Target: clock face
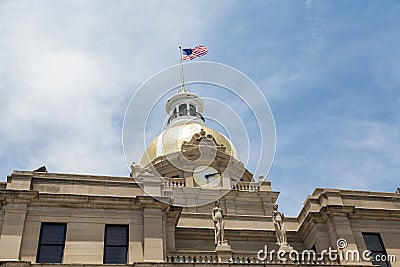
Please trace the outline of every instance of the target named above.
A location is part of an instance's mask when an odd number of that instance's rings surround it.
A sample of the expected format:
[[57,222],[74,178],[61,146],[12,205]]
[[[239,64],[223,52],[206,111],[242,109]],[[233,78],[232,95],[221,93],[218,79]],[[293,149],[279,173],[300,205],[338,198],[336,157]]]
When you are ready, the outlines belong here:
[[203,188],[213,188],[217,187],[220,183],[221,179],[220,173],[215,169],[213,167],[207,166],[198,166],[194,171],[193,175],[194,179],[199,186]]

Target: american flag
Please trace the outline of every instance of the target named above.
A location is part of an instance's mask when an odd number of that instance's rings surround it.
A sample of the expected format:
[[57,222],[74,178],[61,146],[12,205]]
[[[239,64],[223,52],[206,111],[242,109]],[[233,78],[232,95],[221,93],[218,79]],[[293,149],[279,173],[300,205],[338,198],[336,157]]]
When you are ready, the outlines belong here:
[[208,53],[208,48],[207,48],[203,46],[196,46],[195,48],[189,49],[191,48],[186,49],[182,49],[182,60],[191,60],[197,57],[200,57]]

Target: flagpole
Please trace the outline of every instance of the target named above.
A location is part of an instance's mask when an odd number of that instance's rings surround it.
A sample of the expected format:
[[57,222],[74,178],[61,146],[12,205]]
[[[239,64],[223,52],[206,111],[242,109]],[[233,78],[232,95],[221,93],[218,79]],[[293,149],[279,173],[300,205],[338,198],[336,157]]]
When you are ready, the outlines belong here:
[[183,70],[182,55],[182,48],[183,47],[179,46],[180,52],[180,58],[181,72],[181,76],[182,84],[180,92],[186,92],[185,88],[184,87],[184,74]]

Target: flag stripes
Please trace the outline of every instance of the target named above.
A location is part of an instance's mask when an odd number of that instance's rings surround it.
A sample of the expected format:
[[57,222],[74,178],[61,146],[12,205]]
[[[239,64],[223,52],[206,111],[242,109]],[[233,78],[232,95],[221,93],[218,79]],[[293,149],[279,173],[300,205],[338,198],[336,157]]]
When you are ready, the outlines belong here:
[[195,48],[189,49],[182,49],[182,60],[191,60],[197,57],[200,57],[208,53],[208,48],[203,46],[196,46]]

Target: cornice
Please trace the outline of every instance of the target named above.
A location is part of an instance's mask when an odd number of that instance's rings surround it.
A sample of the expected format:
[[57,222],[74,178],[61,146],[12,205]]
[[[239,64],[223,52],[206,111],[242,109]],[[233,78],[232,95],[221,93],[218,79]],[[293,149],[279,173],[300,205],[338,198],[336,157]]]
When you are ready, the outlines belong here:
[[151,196],[137,196],[137,204],[141,206],[144,210],[145,208],[154,209],[160,209],[165,212],[166,212],[170,209],[171,205],[168,204],[160,201],[156,199]]
[[39,193],[38,198],[30,203],[30,207],[55,207],[78,208],[103,208],[131,210],[136,210],[141,208],[137,203],[136,197],[128,197],[106,196],[100,196],[69,194],[61,194],[43,193]]
[[135,187],[140,188],[140,186],[135,182],[133,178],[130,178],[130,181],[126,181],[106,180],[100,180],[78,179],[74,179],[70,178],[66,179],[65,178],[45,177],[33,177],[32,179],[32,183],[33,185],[42,184],[64,184],[85,185],[91,185],[96,186],[100,185],[105,186],[131,187]]
[[336,217],[350,217],[355,211],[355,206],[331,205],[326,206],[322,207],[317,211],[312,212],[308,212],[304,219],[300,223],[298,230],[299,236],[305,237],[308,235],[312,228],[316,223],[326,223],[329,217],[335,216]]
[[1,200],[6,204],[27,204],[31,203],[31,201],[38,198],[38,193],[37,191],[25,190],[4,190],[2,191],[1,192]]

